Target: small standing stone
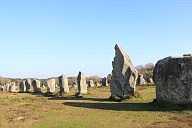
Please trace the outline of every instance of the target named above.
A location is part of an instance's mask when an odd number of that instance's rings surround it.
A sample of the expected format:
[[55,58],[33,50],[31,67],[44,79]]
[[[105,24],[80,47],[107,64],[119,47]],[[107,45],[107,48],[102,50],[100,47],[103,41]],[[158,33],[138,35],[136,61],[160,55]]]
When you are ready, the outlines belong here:
[[77,87],[77,82],[73,82],[72,86],[73,88],[77,88],[78,86]]
[[19,88],[19,92],[24,93],[22,92],[26,92],[26,88],[25,81],[23,79],[20,83]]
[[78,96],[82,96],[82,94],[86,94],[87,92],[87,88],[86,79],[85,75],[81,72],[80,71],[77,78],[78,90]]
[[26,92],[30,92],[31,90],[31,83],[32,85],[31,78],[30,80],[29,78],[25,80],[26,90]]
[[62,75],[59,77],[59,78],[60,92],[69,93],[69,91],[68,78],[66,76]]
[[9,92],[10,88],[10,84],[8,83],[4,86],[6,86],[6,91]]
[[54,93],[55,91],[55,86],[56,82],[54,78],[50,78],[52,79],[48,79],[47,84],[48,85],[47,90],[48,93]]
[[106,77],[105,76],[102,80],[102,86],[108,86],[108,81]]
[[96,82],[96,86],[99,87],[102,85],[98,82]]
[[32,81],[32,84],[34,89],[34,93],[41,93],[42,92],[41,89],[41,82],[39,80],[35,79]]
[[142,74],[139,74],[137,82],[137,84],[141,86],[146,84],[146,82]]
[[16,92],[16,87],[15,82],[12,82],[9,90],[11,92]]
[[94,87],[94,83],[93,80],[89,80],[88,83],[88,87]]
[[152,78],[148,78],[147,82],[150,84],[154,84],[154,82]]

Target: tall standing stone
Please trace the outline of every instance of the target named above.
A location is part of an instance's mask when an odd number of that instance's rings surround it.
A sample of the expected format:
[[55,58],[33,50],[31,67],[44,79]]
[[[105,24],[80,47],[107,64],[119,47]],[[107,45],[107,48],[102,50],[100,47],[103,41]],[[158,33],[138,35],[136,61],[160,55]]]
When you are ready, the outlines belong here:
[[48,79],[47,84],[48,85],[47,88],[47,92],[50,93],[54,93],[55,91],[55,86],[56,82],[54,78],[50,78],[52,79]]
[[153,72],[153,75],[156,88],[156,94],[157,102],[163,104],[192,104],[192,56],[186,56],[184,57],[168,57],[158,61]]
[[88,87],[94,87],[95,86],[93,80],[89,80],[88,83]]
[[39,80],[35,79],[32,81],[32,85],[34,89],[34,93],[41,93],[42,92],[41,89],[41,82]]
[[82,94],[86,94],[87,92],[87,88],[86,79],[85,75],[81,72],[80,71],[77,78],[78,90],[78,95],[81,96]]
[[120,98],[124,98],[129,97],[133,95],[135,91],[136,83],[138,77],[138,73],[136,69],[134,67],[130,59],[123,50],[120,46],[116,45],[115,48],[115,54],[114,61],[112,63],[113,68],[112,75],[112,79],[110,85],[111,93],[111,97],[115,97],[116,96]]
[[105,76],[102,80],[102,86],[108,86],[108,81],[106,77]]
[[26,90],[26,92],[30,92],[31,90],[31,83],[32,85],[31,78],[30,80],[29,78],[25,80]]
[[142,74],[139,74],[137,82],[138,85],[145,85],[146,83],[146,82]]
[[24,93],[22,92],[26,92],[26,88],[25,81],[23,79],[20,83],[19,88],[19,92]]
[[68,78],[66,76],[62,75],[59,77],[59,80],[60,92],[69,93],[69,91]]

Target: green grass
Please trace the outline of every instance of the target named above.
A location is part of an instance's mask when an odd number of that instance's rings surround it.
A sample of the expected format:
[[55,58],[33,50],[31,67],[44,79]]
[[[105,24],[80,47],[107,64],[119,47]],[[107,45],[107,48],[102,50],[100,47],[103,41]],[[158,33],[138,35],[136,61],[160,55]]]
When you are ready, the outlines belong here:
[[[152,103],[155,98],[155,89],[152,85],[148,87],[138,87],[138,91],[141,95],[141,98],[132,98],[128,100],[121,102],[117,102],[109,101],[108,99],[110,96],[110,91],[109,87],[90,88],[89,93],[82,98],[77,98],[73,96],[76,92],[76,89],[72,88],[69,94],[65,95],[65,97],[45,97],[42,95],[37,95],[21,93],[0,93],[1,100],[0,105],[0,128],[17,128],[21,127],[26,128],[99,128],[97,127],[104,128],[156,128],[192,128],[192,107],[176,106],[162,106]],[[14,121],[14,119],[21,116],[25,118],[25,119],[21,121]]]

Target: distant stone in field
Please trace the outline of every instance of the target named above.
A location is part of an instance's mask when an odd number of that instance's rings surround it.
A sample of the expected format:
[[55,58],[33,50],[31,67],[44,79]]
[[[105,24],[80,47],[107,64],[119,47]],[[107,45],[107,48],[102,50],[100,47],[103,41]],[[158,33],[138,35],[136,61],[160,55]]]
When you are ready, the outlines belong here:
[[59,85],[55,84],[55,88],[58,88],[58,86]]
[[116,97],[125,98],[133,96],[133,95],[135,91],[137,78],[138,78],[138,73],[136,69],[134,67],[130,59],[119,45],[116,45],[115,48],[115,54],[114,61],[112,63],[113,68],[112,75],[112,79],[110,85],[111,93],[111,97]]
[[45,85],[43,83],[42,88],[45,89]]
[[168,57],[158,61],[153,72],[154,80],[156,88],[156,94],[157,102],[163,104],[192,104],[192,57],[190,56],[187,56],[183,57]]
[[77,82],[73,82],[72,87],[77,88],[78,86],[77,87]]
[[6,91],[9,92],[10,88],[10,84],[8,83],[4,86],[6,87]]
[[85,75],[81,72],[80,71],[77,78],[78,90],[78,96],[82,96],[82,94],[86,94],[87,92],[87,88],[86,79]]
[[88,83],[88,87],[94,87],[95,86],[93,80],[89,80]]
[[147,83],[152,84],[154,84],[154,82],[152,78],[148,78]]
[[98,82],[96,82],[96,86],[99,87],[102,85]]
[[32,81],[32,84],[34,89],[34,93],[41,93],[42,92],[41,89],[41,82],[39,80],[35,79]]
[[112,78],[112,75],[110,74],[108,74],[107,78],[107,82],[110,83]]
[[139,74],[137,82],[138,85],[145,85],[146,83],[146,82],[142,74]]
[[23,79],[20,83],[19,88],[19,92],[24,93],[22,92],[26,92],[26,88],[25,81]]
[[48,79],[47,84],[48,85],[47,90],[48,93],[54,93],[55,91],[55,86],[56,82],[54,78],[50,78],[52,79]]
[[106,77],[105,76],[102,80],[102,86],[108,86],[108,82]]
[[9,88],[9,92],[16,92],[16,87],[15,82],[12,82]]
[[69,93],[69,91],[68,78],[66,76],[62,75],[57,79],[59,79],[60,91],[60,92]]
[[32,85],[31,78],[30,80],[29,78],[25,80],[26,90],[26,92],[30,92],[31,91],[31,87]]

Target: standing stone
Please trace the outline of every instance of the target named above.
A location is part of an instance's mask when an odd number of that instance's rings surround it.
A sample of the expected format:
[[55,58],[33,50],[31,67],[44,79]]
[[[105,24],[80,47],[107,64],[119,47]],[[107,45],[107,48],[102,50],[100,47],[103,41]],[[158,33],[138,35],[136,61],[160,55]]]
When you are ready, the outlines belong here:
[[112,78],[112,75],[110,74],[108,74],[107,78],[107,82],[110,83]]
[[112,74],[112,78],[110,87],[111,91],[111,97],[116,97],[116,96],[120,98],[124,98],[129,97],[133,95],[135,91],[136,83],[138,77],[138,73],[136,69],[134,67],[130,59],[129,58],[120,46],[116,45],[115,48],[115,54],[114,61],[112,63],[113,69]]
[[141,86],[141,85],[145,85],[146,83],[146,82],[142,74],[139,74],[137,82],[137,84]]
[[81,72],[80,71],[77,78],[78,90],[78,96],[82,96],[82,94],[86,94],[87,92],[87,88],[86,79],[85,75]]
[[102,85],[98,82],[96,82],[96,86],[99,87]]
[[88,83],[88,87],[94,87],[94,83],[93,80],[89,80]]
[[47,92],[50,93],[54,93],[55,91],[55,86],[56,82],[54,78],[52,78],[48,80],[47,83],[48,87],[47,85]]
[[26,79],[25,82],[26,88],[26,92],[30,92],[31,90],[31,83],[32,85],[31,79]]
[[154,84],[154,82],[152,78],[148,78],[147,82],[150,84]]
[[6,91],[9,92],[10,88],[10,84],[8,83],[4,86],[6,87]]
[[16,92],[16,89],[15,82],[12,82],[9,89],[9,92]]
[[39,80],[35,79],[32,81],[32,85],[34,89],[34,93],[41,93],[42,92],[41,89],[41,82]]
[[22,92],[26,92],[26,88],[25,81],[23,79],[20,83],[19,88],[19,92],[24,93]]
[[77,82],[73,82],[72,86],[73,88],[77,88],[78,86],[77,87]]
[[45,85],[43,83],[42,88],[45,89]]
[[190,56],[186,56],[184,57],[168,57],[158,61],[156,65],[153,73],[155,85],[156,87],[156,94],[157,102],[163,104],[192,104],[192,57]]
[[108,81],[106,77],[105,76],[102,80],[102,86],[108,86]]
[[60,92],[69,93],[69,91],[68,78],[66,76],[62,75],[59,77],[59,78]]

